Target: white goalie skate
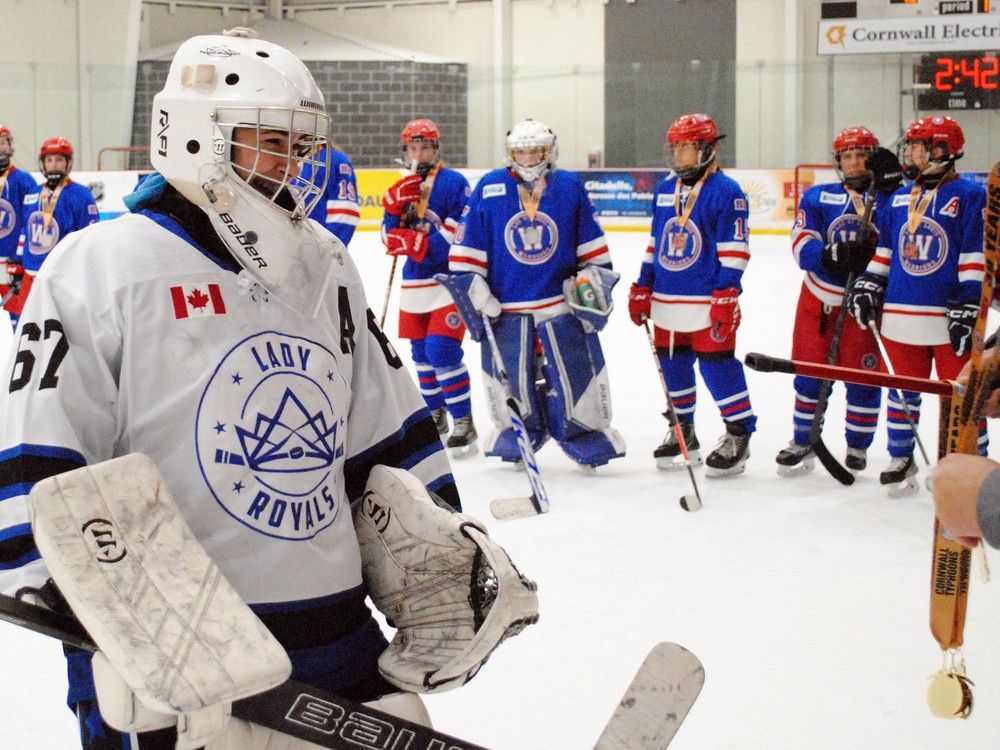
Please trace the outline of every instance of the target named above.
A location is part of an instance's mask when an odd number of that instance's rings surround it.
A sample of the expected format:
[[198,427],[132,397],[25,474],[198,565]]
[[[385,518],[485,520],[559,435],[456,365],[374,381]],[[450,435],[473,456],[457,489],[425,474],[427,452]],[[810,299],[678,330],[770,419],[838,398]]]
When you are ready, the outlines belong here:
[[880,474],[880,483],[887,486],[887,493],[889,497],[894,498],[904,497],[915,494],[919,488],[919,483],[915,477],[917,473],[917,466],[912,455],[892,458],[888,468]]
[[811,472],[815,466],[815,453],[810,445],[802,445],[792,440],[787,446],[778,453],[775,459],[777,466],[777,475],[785,477],[791,477],[804,475]]

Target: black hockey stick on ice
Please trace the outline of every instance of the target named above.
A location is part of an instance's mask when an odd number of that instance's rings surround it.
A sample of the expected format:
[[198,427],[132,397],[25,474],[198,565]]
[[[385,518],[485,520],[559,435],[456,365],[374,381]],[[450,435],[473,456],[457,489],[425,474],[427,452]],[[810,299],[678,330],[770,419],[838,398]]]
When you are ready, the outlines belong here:
[[[238,701],[231,706],[234,717],[335,750],[487,750],[482,747],[310,686],[290,680],[275,688]],[[643,662],[597,742],[594,750],[664,750],[669,744],[701,691],[704,681],[704,669],[692,652],[676,644],[664,642],[656,645]],[[0,594],[0,619],[59,640],[74,647],[94,651],[97,646],[75,618]]]
[[680,499],[680,506],[687,511],[696,511],[702,508],[703,504],[689,457],[686,443],[681,425],[673,404],[668,384],[657,354],[654,336],[650,329],[648,321],[644,320],[643,325],[652,353],[666,401],[668,422],[675,433],[694,492],[694,496],[684,494]]
[[532,492],[531,497],[517,497],[498,499],[491,502],[491,514],[498,519],[509,519],[530,516],[548,512],[550,506],[539,469],[521,413],[520,408],[514,396],[509,376],[501,356],[489,318],[486,314],[482,314],[483,327],[490,346],[495,371],[506,393],[506,403],[510,416],[511,424],[530,484]]

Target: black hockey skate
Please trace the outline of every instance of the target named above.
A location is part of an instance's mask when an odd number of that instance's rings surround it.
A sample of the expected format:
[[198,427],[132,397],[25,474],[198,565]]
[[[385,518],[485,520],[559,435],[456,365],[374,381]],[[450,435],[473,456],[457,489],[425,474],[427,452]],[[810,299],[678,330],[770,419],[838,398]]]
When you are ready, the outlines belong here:
[[713,450],[706,459],[706,477],[713,477],[733,476],[742,473],[745,469],[745,464],[750,454],[749,449],[750,433],[741,422],[726,422],[726,432],[720,439]]
[[471,414],[456,419],[453,431],[447,440],[446,446],[453,457],[459,458],[476,453],[479,449],[476,442],[478,435]]
[[845,458],[845,467],[853,473],[863,471],[867,466],[867,453],[865,449],[861,448],[852,448],[848,447]]
[[914,494],[920,487],[915,477],[917,473],[917,466],[912,455],[892,458],[887,469],[880,474],[880,483],[888,486],[888,495],[893,498],[903,497]]
[[806,474],[812,471],[815,465],[815,453],[810,445],[802,445],[792,440],[787,447],[781,450],[776,456],[777,472],[779,476],[798,476]]
[[449,427],[448,418],[448,413],[446,407],[442,407],[431,410],[431,415],[436,427],[438,434],[443,436],[448,434]]
[[[685,467],[680,442],[677,437],[676,430],[672,424],[661,445],[654,450],[653,456],[659,469],[668,470],[682,469]],[[700,452],[700,445],[696,435],[693,422],[681,420],[680,424],[685,446],[691,466],[700,466],[703,462]]]

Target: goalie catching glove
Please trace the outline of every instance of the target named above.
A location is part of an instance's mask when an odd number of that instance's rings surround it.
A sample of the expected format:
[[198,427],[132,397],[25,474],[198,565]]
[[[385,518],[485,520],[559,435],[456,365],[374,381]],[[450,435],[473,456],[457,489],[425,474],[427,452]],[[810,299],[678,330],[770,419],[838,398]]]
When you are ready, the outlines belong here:
[[420,481],[406,471],[377,465],[371,472],[364,495],[352,510],[360,546],[364,578],[374,603],[398,631],[379,659],[380,672],[388,681],[405,690],[416,692],[442,691],[463,685],[473,677],[500,643],[538,620],[537,587],[518,572],[503,549],[490,540],[484,527],[472,517],[445,509],[434,501]]

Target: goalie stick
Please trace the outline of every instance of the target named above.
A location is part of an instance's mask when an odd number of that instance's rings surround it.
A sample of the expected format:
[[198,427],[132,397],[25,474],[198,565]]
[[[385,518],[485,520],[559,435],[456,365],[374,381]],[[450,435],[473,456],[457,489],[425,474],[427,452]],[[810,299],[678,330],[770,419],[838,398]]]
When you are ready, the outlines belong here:
[[530,516],[548,512],[550,506],[531,444],[520,410],[512,391],[509,376],[502,360],[489,317],[483,312],[482,319],[486,336],[489,342],[495,369],[507,396],[506,400],[512,427],[532,491],[531,497],[517,497],[497,499],[491,502],[491,514],[498,519],[510,519]]
[[[361,704],[320,689],[290,680],[275,688],[238,701],[231,706],[234,717],[334,750],[488,750],[483,747]],[[704,682],[704,671],[699,661],[691,652],[676,644],[664,642],[656,645],[642,663],[597,742],[594,750],[665,750],[699,694]],[[71,646],[90,651],[96,649],[93,641],[75,618],[0,593],[0,619],[41,634],[58,639]]]

